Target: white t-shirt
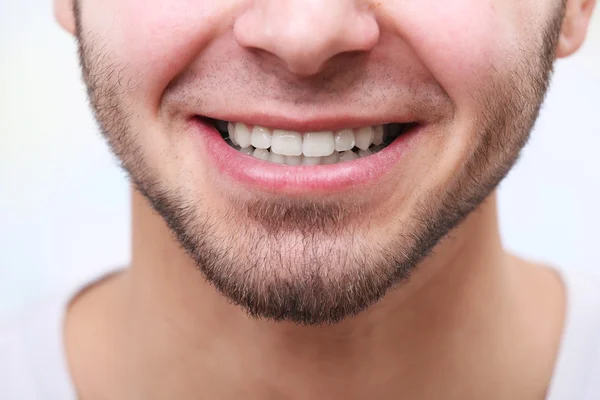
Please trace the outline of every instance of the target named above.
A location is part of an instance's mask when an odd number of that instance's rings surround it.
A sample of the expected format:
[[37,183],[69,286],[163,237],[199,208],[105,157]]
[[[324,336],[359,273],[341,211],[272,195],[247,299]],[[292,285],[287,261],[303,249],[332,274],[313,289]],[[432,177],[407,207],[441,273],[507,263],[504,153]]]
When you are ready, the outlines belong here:
[[[65,291],[30,314],[21,318],[15,323],[0,329],[0,400],[76,400],[76,394],[69,374],[64,351],[63,336],[63,322],[66,308],[71,299],[94,279]],[[600,400],[600,278],[575,269],[560,272],[567,290],[567,315],[560,349],[547,400]]]

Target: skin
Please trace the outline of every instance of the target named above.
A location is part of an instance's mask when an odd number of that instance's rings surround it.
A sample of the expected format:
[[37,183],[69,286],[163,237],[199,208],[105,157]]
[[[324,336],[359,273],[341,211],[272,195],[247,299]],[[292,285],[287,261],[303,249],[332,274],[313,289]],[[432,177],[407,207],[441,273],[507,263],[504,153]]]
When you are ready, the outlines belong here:
[[[85,0],[76,19],[71,0],[55,0],[57,20],[80,40],[84,76],[100,127],[134,183],[132,266],[84,291],[72,303],[67,316],[65,340],[72,377],[82,399],[127,398],[294,398],[542,399],[548,389],[563,324],[564,290],[555,271],[511,257],[503,249],[498,234],[494,189],[513,164],[537,116],[554,58],[571,55],[582,44],[594,4],[593,0],[569,0],[563,8],[559,1],[344,1],[191,1]],[[275,193],[245,189],[218,175],[204,156],[206,142],[195,145],[186,123],[194,113],[224,119],[226,115],[264,113],[293,121],[348,115],[393,120],[410,116],[428,129],[393,172],[371,186],[325,195],[319,193],[281,200]],[[276,227],[270,221],[273,214],[284,216]],[[242,273],[251,264],[252,274]]]

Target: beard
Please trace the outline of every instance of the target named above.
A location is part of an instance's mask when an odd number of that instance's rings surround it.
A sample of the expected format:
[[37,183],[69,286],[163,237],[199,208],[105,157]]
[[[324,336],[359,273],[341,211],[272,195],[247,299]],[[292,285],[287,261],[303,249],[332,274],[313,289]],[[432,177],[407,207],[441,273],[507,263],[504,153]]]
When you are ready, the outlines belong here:
[[248,197],[232,199],[223,212],[216,214],[210,209],[208,195],[191,194],[191,190],[163,179],[155,165],[150,165],[138,138],[141,133],[132,128],[131,100],[127,96],[136,90],[114,79],[120,72],[99,39],[83,34],[80,14],[76,8],[79,51],[83,74],[94,113],[104,135],[135,187],[164,220],[198,269],[215,288],[254,317],[310,325],[335,323],[359,313],[378,301],[393,287],[408,279],[413,271],[442,239],[486,199],[513,166],[532,129],[548,86],[565,5],[555,13],[538,42],[528,46],[529,51],[519,54],[513,69],[494,76],[476,96],[481,105],[481,112],[473,128],[479,135],[450,184],[423,192],[406,217],[393,222],[393,232],[383,240],[375,240],[370,233],[371,222],[356,206],[340,200],[326,199],[321,200],[278,197]]

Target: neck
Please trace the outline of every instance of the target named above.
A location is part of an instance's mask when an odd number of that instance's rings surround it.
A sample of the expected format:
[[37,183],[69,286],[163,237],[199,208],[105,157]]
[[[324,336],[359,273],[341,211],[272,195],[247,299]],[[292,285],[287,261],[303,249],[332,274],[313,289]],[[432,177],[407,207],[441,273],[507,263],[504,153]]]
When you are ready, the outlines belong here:
[[[200,392],[205,398],[286,398],[293,393],[296,399],[333,398],[444,398],[444,391],[458,388],[457,382],[464,382],[469,392],[496,390],[500,398],[521,398],[514,388],[489,386],[522,369],[518,365],[499,372],[494,366],[510,361],[517,363],[526,361],[518,358],[532,356],[529,351],[517,356],[513,343],[506,339],[528,328],[519,323],[530,310],[522,305],[524,292],[514,260],[503,251],[498,232],[495,195],[488,200],[435,249],[432,255],[416,269],[410,280],[397,286],[380,302],[366,311],[337,325],[310,327],[252,319],[239,308],[231,304],[208,283],[175,241],[164,223],[138,194],[134,194],[133,221],[133,255],[131,268],[121,277],[122,302],[117,318],[123,331],[114,344],[123,350],[120,363],[129,382],[137,382],[136,389],[145,388],[144,398],[196,398]],[[539,379],[542,386],[549,378],[546,370]],[[548,338],[548,347],[556,344]]]

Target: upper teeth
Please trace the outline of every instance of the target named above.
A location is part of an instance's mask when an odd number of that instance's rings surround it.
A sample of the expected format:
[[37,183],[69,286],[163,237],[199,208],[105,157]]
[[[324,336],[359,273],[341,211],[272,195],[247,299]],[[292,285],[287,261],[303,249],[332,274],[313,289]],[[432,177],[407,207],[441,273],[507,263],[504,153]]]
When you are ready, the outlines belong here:
[[270,149],[271,153],[286,156],[325,157],[337,152],[350,151],[354,146],[366,152],[371,145],[381,145],[383,141],[384,130],[382,125],[353,129],[345,129],[338,131],[307,132],[303,134],[299,132],[279,129],[271,129],[259,126],[250,127],[242,123],[228,123],[227,128],[231,142],[235,145],[245,148],[252,146],[257,149]]

